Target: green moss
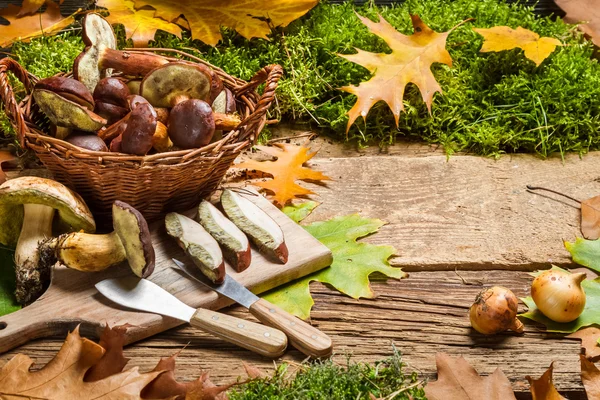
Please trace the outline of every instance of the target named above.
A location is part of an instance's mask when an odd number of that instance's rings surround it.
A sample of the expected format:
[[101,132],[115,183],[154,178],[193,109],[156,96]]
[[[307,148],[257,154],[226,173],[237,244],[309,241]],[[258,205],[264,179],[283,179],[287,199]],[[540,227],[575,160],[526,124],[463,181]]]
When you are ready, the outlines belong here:
[[291,367],[286,364],[279,366],[274,375],[268,378],[254,380],[233,389],[228,393],[231,400],[273,400],[278,399],[301,400],[369,400],[371,394],[379,399],[404,389],[393,398],[397,400],[424,400],[425,396],[422,382],[419,382],[416,373],[408,376],[403,372],[405,366],[398,352],[391,359],[371,365],[363,363],[355,363],[348,359],[346,365],[338,365],[329,360],[325,361],[303,364],[292,378],[288,377]]

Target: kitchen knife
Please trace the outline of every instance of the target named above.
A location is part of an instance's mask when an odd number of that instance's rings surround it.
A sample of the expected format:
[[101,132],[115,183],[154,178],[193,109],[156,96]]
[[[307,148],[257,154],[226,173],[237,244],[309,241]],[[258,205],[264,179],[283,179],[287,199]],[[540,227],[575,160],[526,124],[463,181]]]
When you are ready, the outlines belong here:
[[331,339],[322,332],[303,321],[267,301],[258,297],[230,276],[226,274],[225,281],[221,284],[215,284],[203,275],[195,265],[184,263],[175,259],[171,259],[177,266],[190,277],[224,296],[228,297],[246,308],[259,320],[265,324],[279,329],[285,333],[292,345],[305,354],[316,358],[325,357],[331,354],[333,345]]
[[174,296],[149,280],[135,277],[125,277],[116,279],[107,279],[100,282],[95,285],[98,291],[113,302],[129,308],[155,313],[189,322],[193,326],[242,347],[268,357],[275,358],[283,354],[287,346],[287,336],[279,330],[214,311],[201,308],[195,309],[183,303]]

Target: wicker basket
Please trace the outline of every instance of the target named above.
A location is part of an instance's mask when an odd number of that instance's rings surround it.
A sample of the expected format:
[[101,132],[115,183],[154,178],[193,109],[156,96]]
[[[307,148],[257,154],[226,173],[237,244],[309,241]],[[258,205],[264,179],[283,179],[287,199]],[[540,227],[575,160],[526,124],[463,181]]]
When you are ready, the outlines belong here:
[[[73,189],[83,197],[94,214],[99,225],[110,224],[112,203],[118,199],[135,207],[150,221],[160,219],[169,211],[182,211],[192,208],[216,189],[229,167],[240,152],[253,144],[266,121],[266,112],[273,100],[278,81],[283,72],[280,65],[270,65],[257,72],[249,83],[238,79],[196,57],[177,50],[165,49],[130,49],[126,51],[156,51],[177,53],[190,63],[202,63],[212,68],[236,97],[237,110],[242,120],[241,124],[222,139],[201,148],[137,156],[118,153],[88,151],[48,135],[48,121],[40,111],[30,95],[37,78],[26,72],[17,62],[10,58],[0,59],[0,95],[7,114],[16,130],[21,145],[32,150],[52,173],[55,179]],[[28,95],[21,103],[17,105],[7,74],[10,70],[24,85]],[[263,93],[259,95],[256,91],[257,86],[266,82]],[[168,57],[172,61],[182,59]]]

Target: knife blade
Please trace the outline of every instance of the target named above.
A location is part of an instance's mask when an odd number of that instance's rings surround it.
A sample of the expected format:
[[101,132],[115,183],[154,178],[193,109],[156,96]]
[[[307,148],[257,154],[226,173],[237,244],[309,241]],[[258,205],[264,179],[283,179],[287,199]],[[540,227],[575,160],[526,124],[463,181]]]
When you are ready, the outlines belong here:
[[148,280],[135,277],[123,277],[125,278],[107,279],[94,285],[100,293],[115,303],[128,308],[159,314],[188,322],[193,326],[242,347],[268,357],[275,358],[283,354],[287,346],[287,336],[279,330],[214,311],[202,308],[195,309],[182,302],[174,296],[159,286]]
[[188,276],[222,295],[231,299],[248,309],[250,313],[263,323],[281,330],[287,335],[291,344],[306,355],[317,358],[325,357],[331,354],[333,346],[331,339],[324,333],[264,299],[260,298],[227,274],[222,284],[215,284],[202,274],[198,268],[191,264],[172,259],[176,266]]

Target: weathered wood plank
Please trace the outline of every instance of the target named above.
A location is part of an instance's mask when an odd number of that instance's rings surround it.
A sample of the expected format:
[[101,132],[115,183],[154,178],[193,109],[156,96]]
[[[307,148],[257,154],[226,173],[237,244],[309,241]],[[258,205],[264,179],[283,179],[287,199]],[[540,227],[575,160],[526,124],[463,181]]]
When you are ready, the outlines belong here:
[[[402,281],[375,282],[373,286],[379,297],[375,300],[356,300],[343,296],[320,284],[313,284],[312,289],[316,303],[312,316],[313,324],[331,336],[336,345],[336,360],[343,362],[347,354],[352,354],[355,360],[374,361],[390,357],[392,342],[403,353],[405,361],[423,377],[435,379],[435,352],[446,352],[456,356],[463,355],[482,374],[491,374],[496,367],[500,367],[510,379],[516,392],[528,392],[525,375],[539,376],[555,360],[555,383],[562,392],[581,392],[582,388],[579,378],[579,341],[561,339],[561,335],[541,333],[536,325],[527,324],[525,335],[505,334],[494,336],[481,336],[470,328],[467,311],[482,286],[463,284],[461,278],[453,271],[415,272]],[[185,347],[178,359],[177,377],[189,380],[197,376],[201,370],[209,370],[215,381],[220,383],[231,382],[243,373],[242,360],[271,370],[273,366],[271,361],[187,327],[168,331],[127,348],[125,354],[131,358],[130,366],[140,366],[142,370],[150,370],[160,357],[167,357]],[[527,295],[531,278],[526,272],[494,271],[461,271],[461,276],[470,283],[483,281],[485,285],[499,284],[511,288],[519,297]],[[46,363],[58,349],[60,340],[35,341],[17,350],[32,356],[38,365]],[[300,362],[304,357],[297,351],[288,351],[284,359]],[[250,318],[247,312],[238,307],[229,311],[238,317]],[[16,351],[0,356],[0,362],[8,360]]]

